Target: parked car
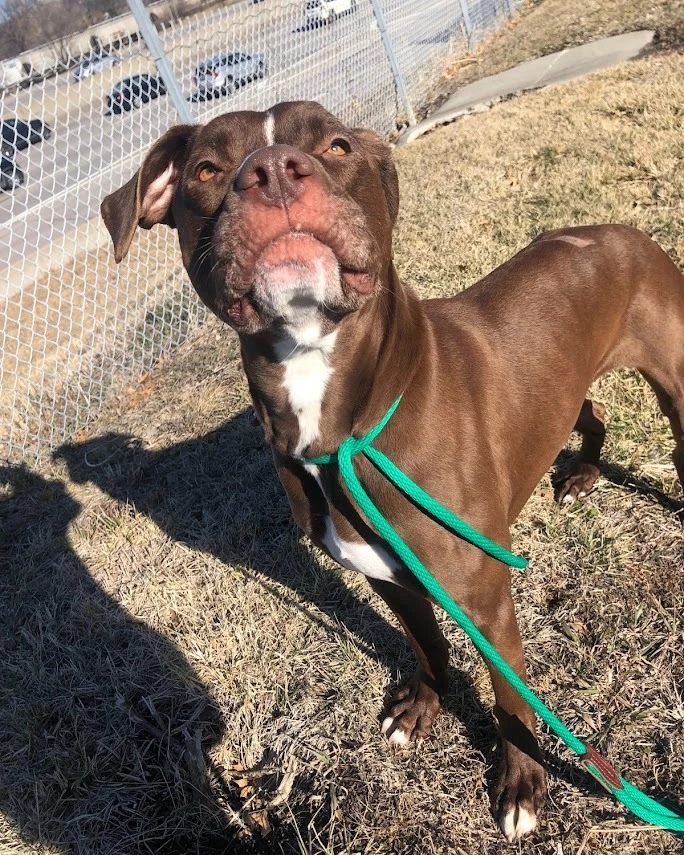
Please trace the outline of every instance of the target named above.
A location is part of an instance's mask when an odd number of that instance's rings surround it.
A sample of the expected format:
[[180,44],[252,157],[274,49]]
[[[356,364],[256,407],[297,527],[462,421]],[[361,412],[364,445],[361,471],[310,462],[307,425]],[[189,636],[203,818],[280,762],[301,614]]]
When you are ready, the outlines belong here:
[[165,95],[167,90],[161,78],[146,74],[138,74],[126,78],[115,85],[109,95],[105,96],[104,102],[106,110],[105,115],[117,114],[139,108],[143,104],[155,99],[161,95]]
[[219,96],[229,94],[237,87],[255,79],[263,77],[266,71],[266,64],[264,55],[260,53],[252,55],[236,52],[216,54],[198,65],[195,70],[195,78],[196,90],[195,100],[202,100]]
[[334,21],[339,17],[353,12],[356,8],[356,0],[307,0],[305,10],[307,27],[316,27]]
[[41,120],[37,119],[27,121],[15,118],[0,120],[0,152],[3,157],[12,159],[17,151],[23,150],[31,144],[50,139],[53,130]]
[[12,160],[4,156],[0,157],[0,190],[5,191],[10,191],[24,184],[25,180],[25,174]]
[[106,69],[114,67],[119,64],[121,60],[117,56],[110,54],[85,57],[79,64],[73,72],[72,78],[76,83]]

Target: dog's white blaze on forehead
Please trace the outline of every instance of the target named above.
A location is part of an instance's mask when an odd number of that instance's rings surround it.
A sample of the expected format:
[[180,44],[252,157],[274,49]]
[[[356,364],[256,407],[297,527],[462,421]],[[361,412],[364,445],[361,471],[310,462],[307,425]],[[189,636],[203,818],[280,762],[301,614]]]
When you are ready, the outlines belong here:
[[274,117],[270,111],[266,113],[266,118],[264,121],[264,136],[267,147],[275,144],[274,131]]
[[[283,386],[287,393],[290,406],[298,421],[299,429],[299,436],[294,454],[301,454],[307,446],[318,437],[321,409],[326,387],[333,372],[330,361],[337,334],[336,331],[326,336],[319,337],[315,345],[308,347],[293,343],[289,337],[281,344],[276,347],[276,352],[284,369]],[[310,329],[309,334],[313,337],[314,331]],[[290,352],[285,352],[288,347]]]

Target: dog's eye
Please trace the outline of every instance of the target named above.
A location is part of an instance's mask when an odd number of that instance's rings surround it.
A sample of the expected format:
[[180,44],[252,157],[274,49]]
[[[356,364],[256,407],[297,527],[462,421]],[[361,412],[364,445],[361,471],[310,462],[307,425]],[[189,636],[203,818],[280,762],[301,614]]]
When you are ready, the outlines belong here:
[[334,139],[325,153],[340,157],[344,156],[351,151],[349,144],[344,139]]
[[216,175],[218,171],[217,168],[210,164],[204,164],[198,171],[197,176],[200,182],[204,182],[208,181]]

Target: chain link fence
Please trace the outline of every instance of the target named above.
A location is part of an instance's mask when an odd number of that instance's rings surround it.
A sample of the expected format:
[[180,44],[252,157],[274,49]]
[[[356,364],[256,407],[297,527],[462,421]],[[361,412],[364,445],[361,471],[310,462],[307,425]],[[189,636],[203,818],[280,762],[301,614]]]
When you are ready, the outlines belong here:
[[[281,100],[315,99],[350,125],[369,127],[386,137],[422,110],[443,64],[469,49],[508,18],[521,0],[248,0],[195,13],[167,24],[156,21],[156,37],[145,42],[132,15],[110,23],[108,43],[96,38],[84,56],[82,34],[59,45],[59,66],[0,92],[3,142],[0,206],[0,241],[4,261],[0,273],[0,459],[32,462],[87,425],[114,393],[155,366],[160,357],[187,337],[207,316],[184,275],[174,232],[163,228],[139,232],[127,261],[116,267],[98,211],[102,198],[132,177],[151,143],[189,112],[193,121],[204,122],[223,112],[241,109],[263,110]],[[167,61],[178,88],[166,85],[159,72]]]

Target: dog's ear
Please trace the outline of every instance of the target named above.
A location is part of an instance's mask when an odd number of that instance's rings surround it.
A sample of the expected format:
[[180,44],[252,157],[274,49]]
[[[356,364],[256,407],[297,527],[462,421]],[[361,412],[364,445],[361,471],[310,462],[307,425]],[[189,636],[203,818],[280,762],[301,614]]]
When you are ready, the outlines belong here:
[[394,163],[390,146],[373,132],[365,129],[354,129],[354,134],[361,142],[367,153],[377,162],[392,224],[396,222],[399,206],[399,190],[397,173]]
[[129,182],[105,198],[101,204],[101,214],[114,244],[115,259],[118,264],[127,254],[138,226],[148,229],[160,222],[175,228],[171,207],[173,196],[184,167],[190,140],[198,130],[198,126],[180,125],[170,129],[157,141],[147,155],[138,171]]

